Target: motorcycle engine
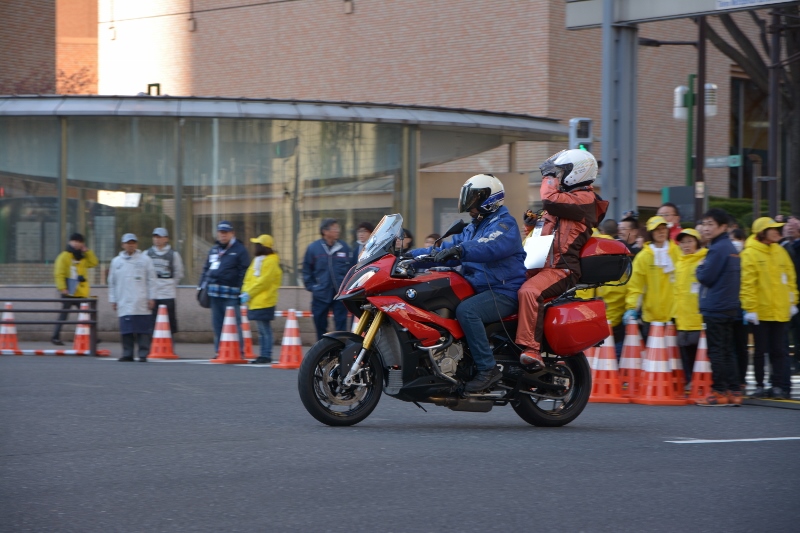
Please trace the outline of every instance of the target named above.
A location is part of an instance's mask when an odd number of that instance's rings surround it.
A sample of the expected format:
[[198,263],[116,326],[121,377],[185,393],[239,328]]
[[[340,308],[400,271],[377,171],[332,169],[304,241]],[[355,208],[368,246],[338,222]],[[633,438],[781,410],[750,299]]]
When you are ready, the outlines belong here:
[[459,363],[463,356],[463,350],[460,343],[455,342],[446,349],[438,351],[433,354],[434,359],[438,365],[442,373],[450,377],[454,377]]

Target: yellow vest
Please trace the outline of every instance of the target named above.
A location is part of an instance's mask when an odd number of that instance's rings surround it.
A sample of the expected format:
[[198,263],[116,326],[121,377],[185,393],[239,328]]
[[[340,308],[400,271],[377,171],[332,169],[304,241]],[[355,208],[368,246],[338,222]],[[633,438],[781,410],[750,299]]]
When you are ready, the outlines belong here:
[[708,248],[703,248],[694,253],[680,256],[676,269],[673,306],[671,314],[675,319],[677,330],[692,331],[698,331],[702,329],[703,320],[699,310],[699,284],[696,277],[696,269],[698,265],[706,256],[708,252]]
[[756,312],[760,321],[788,322],[790,318],[790,307],[798,303],[798,293],[794,266],[788,253],[778,244],[765,244],[750,236],[747,240],[745,246],[740,255],[741,261],[741,275],[740,299],[744,312]]
[[[674,293],[675,271],[666,274],[661,267],[655,265],[655,255],[648,241],[634,259],[631,279],[627,285],[626,309],[637,309],[641,306],[642,319],[646,322],[665,322],[671,320]],[[668,251],[674,265],[677,266],[678,260],[681,254],[679,247],[671,241],[667,241]]]
[[249,309],[262,309],[276,306],[278,299],[278,290],[281,285],[282,273],[279,263],[279,259],[278,254],[274,253],[264,257],[258,277],[256,274],[254,266],[258,258],[254,258],[246,272],[243,284],[242,291],[248,293],[250,298],[247,304]]

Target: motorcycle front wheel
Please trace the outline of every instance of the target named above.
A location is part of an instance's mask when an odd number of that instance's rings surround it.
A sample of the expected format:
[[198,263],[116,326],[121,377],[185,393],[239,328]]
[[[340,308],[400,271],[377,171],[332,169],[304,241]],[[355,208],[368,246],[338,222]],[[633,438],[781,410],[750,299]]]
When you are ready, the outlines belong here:
[[530,424],[543,427],[557,427],[565,425],[571,422],[580,415],[588,402],[592,387],[591,370],[585,355],[581,353],[573,356],[561,358],[545,358],[547,366],[555,371],[557,375],[550,375],[553,379],[560,380],[564,383],[568,383],[568,392],[561,399],[549,398],[547,394],[538,395],[536,390],[525,392],[521,391],[517,402],[512,402],[512,407],[521,418]]
[[324,337],[312,347],[302,361],[298,376],[298,389],[301,400],[306,409],[315,419],[329,426],[347,426],[356,424],[368,417],[377,405],[382,392],[383,382],[383,369],[379,359],[374,353],[370,353],[355,378],[355,385],[346,387],[342,383],[344,376],[339,373],[340,352],[346,345],[338,340]]

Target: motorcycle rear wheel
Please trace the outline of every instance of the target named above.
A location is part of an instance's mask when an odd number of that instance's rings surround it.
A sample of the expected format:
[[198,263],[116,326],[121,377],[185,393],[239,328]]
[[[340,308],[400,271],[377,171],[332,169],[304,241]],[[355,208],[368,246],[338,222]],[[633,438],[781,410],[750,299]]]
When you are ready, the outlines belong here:
[[[519,401],[511,404],[513,408],[520,418],[535,426],[546,427],[558,427],[568,424],[580,415],[588,402],[592,387],[591,370],[585,355],[581,353],[573,356],[557,359],[563,362],[572,375],[572,389],[563,400],[556,400],[540,399],[520,392]],[[546,360],[549,367],[555,366],[556,363]]]
[[378,357],[373,353],[369,355],[358,378],[361,386],[345,387],[341,385],[342,376],[338,373],[340,352],[346,346],[342,341],[324,337],[312,347],[302,361],[298,376],[298,389],[301,400],[307,411],[317,420],[329,426],[349,426],[359,423],[371,414],[380,399],[383,385],[383,368]]

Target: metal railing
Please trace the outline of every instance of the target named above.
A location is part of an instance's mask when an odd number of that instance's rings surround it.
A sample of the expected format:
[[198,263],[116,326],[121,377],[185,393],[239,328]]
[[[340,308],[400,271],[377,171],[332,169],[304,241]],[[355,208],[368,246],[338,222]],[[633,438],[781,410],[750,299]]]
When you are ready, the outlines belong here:
[[[15,319],[11,321],[0,320],[2,324],[27,325],[88,325],[90,332],[89,350],[91,355],[97,355],[97,298],[3,298],[2,301],[12,303],[58,303],[63,305],[64,303],[77,304],[78,307],[47,309],[42,308],[28,309],[13,308],[11,311],[15,313],[88,313],[90,320],[26,320],[20,321]],[[80,309],[80,304],[88,303],[88,309]]]

